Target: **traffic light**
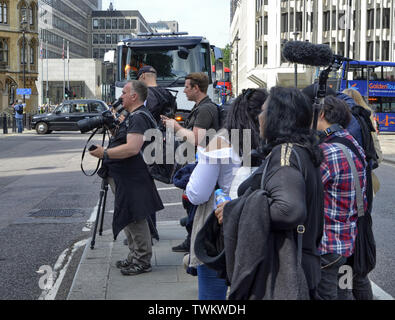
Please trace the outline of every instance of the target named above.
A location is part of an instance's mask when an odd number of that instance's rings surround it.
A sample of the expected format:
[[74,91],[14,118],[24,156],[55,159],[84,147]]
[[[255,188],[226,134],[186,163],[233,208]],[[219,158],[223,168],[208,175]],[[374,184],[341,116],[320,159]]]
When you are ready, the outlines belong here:
[[65,88],[65,99],[66,99],[72,96],[72,95],[71,91],[67,88]]

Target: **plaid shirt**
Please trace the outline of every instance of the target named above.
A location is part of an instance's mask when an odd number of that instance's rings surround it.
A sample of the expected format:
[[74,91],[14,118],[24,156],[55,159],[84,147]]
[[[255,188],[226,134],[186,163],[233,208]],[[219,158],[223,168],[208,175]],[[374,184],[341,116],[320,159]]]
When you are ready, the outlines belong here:
[[[357,210],[356,193],[354,185],[354,180],[351,169],[344,154],[341,149],[329,141],[329,136],[320,146],[324,155],[324,160],[321,165],[322,180],[324,188],[324,211],[325,215],[324,226],[324,232],[319,249],[320,254],[335,253],[347,257],[353,255],[355,239],[357,233],[356,224],[358,216]],[[350,150],[353,159],[358,173],[363,195],[365,211],[367,207],[366,188],[366,162],[362,163],[354,153]],[[363,157],[364,155],[363,150],[347,130],[343,130],[333,133],[333,135],[346,138],[350,140],[355,144]]]

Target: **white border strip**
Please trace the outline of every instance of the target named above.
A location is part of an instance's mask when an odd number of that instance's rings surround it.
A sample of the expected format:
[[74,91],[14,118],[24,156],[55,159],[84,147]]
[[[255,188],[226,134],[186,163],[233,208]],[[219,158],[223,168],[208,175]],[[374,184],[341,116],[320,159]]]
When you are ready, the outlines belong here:
[[370,281],[372,286],[373,295],[376,300],[394,300],[394,298],[389,294],[382,289],[372,281]]

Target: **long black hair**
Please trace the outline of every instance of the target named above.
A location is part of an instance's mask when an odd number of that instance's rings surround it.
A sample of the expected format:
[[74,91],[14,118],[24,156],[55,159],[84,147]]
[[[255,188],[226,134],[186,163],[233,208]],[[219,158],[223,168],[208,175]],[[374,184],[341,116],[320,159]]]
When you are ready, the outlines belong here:
[[266,155],[277,145],[284,143],[294,143],[304,146],[308,151],[315,166],[319,166],[323,158],[322,153],[318,145],[318,139],[311,127],[313,113],[312,104],[304,94],[299,90],[295,88],[291,88],[273,87],[270,91],[264,119],[262,152]]
[[266,89],[258,88],[260,89],[244,89],[242,92],[232,104],[228,112],[224,127],[229,132],[233,129],[239,129],[239,152],[241,156],[243,153],[243,130],[247,129],[251,129],[251,147],[253,150],[258,148],[260,144],[258,115],[260,114],[262,106],[268,97],[268,93]]

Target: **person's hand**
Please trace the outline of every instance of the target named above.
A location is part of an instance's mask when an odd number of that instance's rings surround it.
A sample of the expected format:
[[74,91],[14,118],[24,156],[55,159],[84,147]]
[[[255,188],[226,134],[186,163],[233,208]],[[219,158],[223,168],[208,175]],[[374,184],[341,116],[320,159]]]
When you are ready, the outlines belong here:
[[175,119],[169,118],[163,115],[160,116],[163,123],[166,127],[167,128],[175,128],[173,129],[177,132],[181,127],[180,125]]
[[91,155],[97,158],[102,159],[104,154],[104,147],[97,145],[96,146],[97,148],[95,150],[89,151],[90,155]]
[[219,225],[220,224],[224,223],[223,222],[223,214],[224,206],[230,201],[225,201],[221,203],[217,206],[217,207],[215,211],[215,216],[217,217]]
[[122,115],[119,115],[118,119],[121,124],[125,119],[126,118],[124,114],[120,114]]

